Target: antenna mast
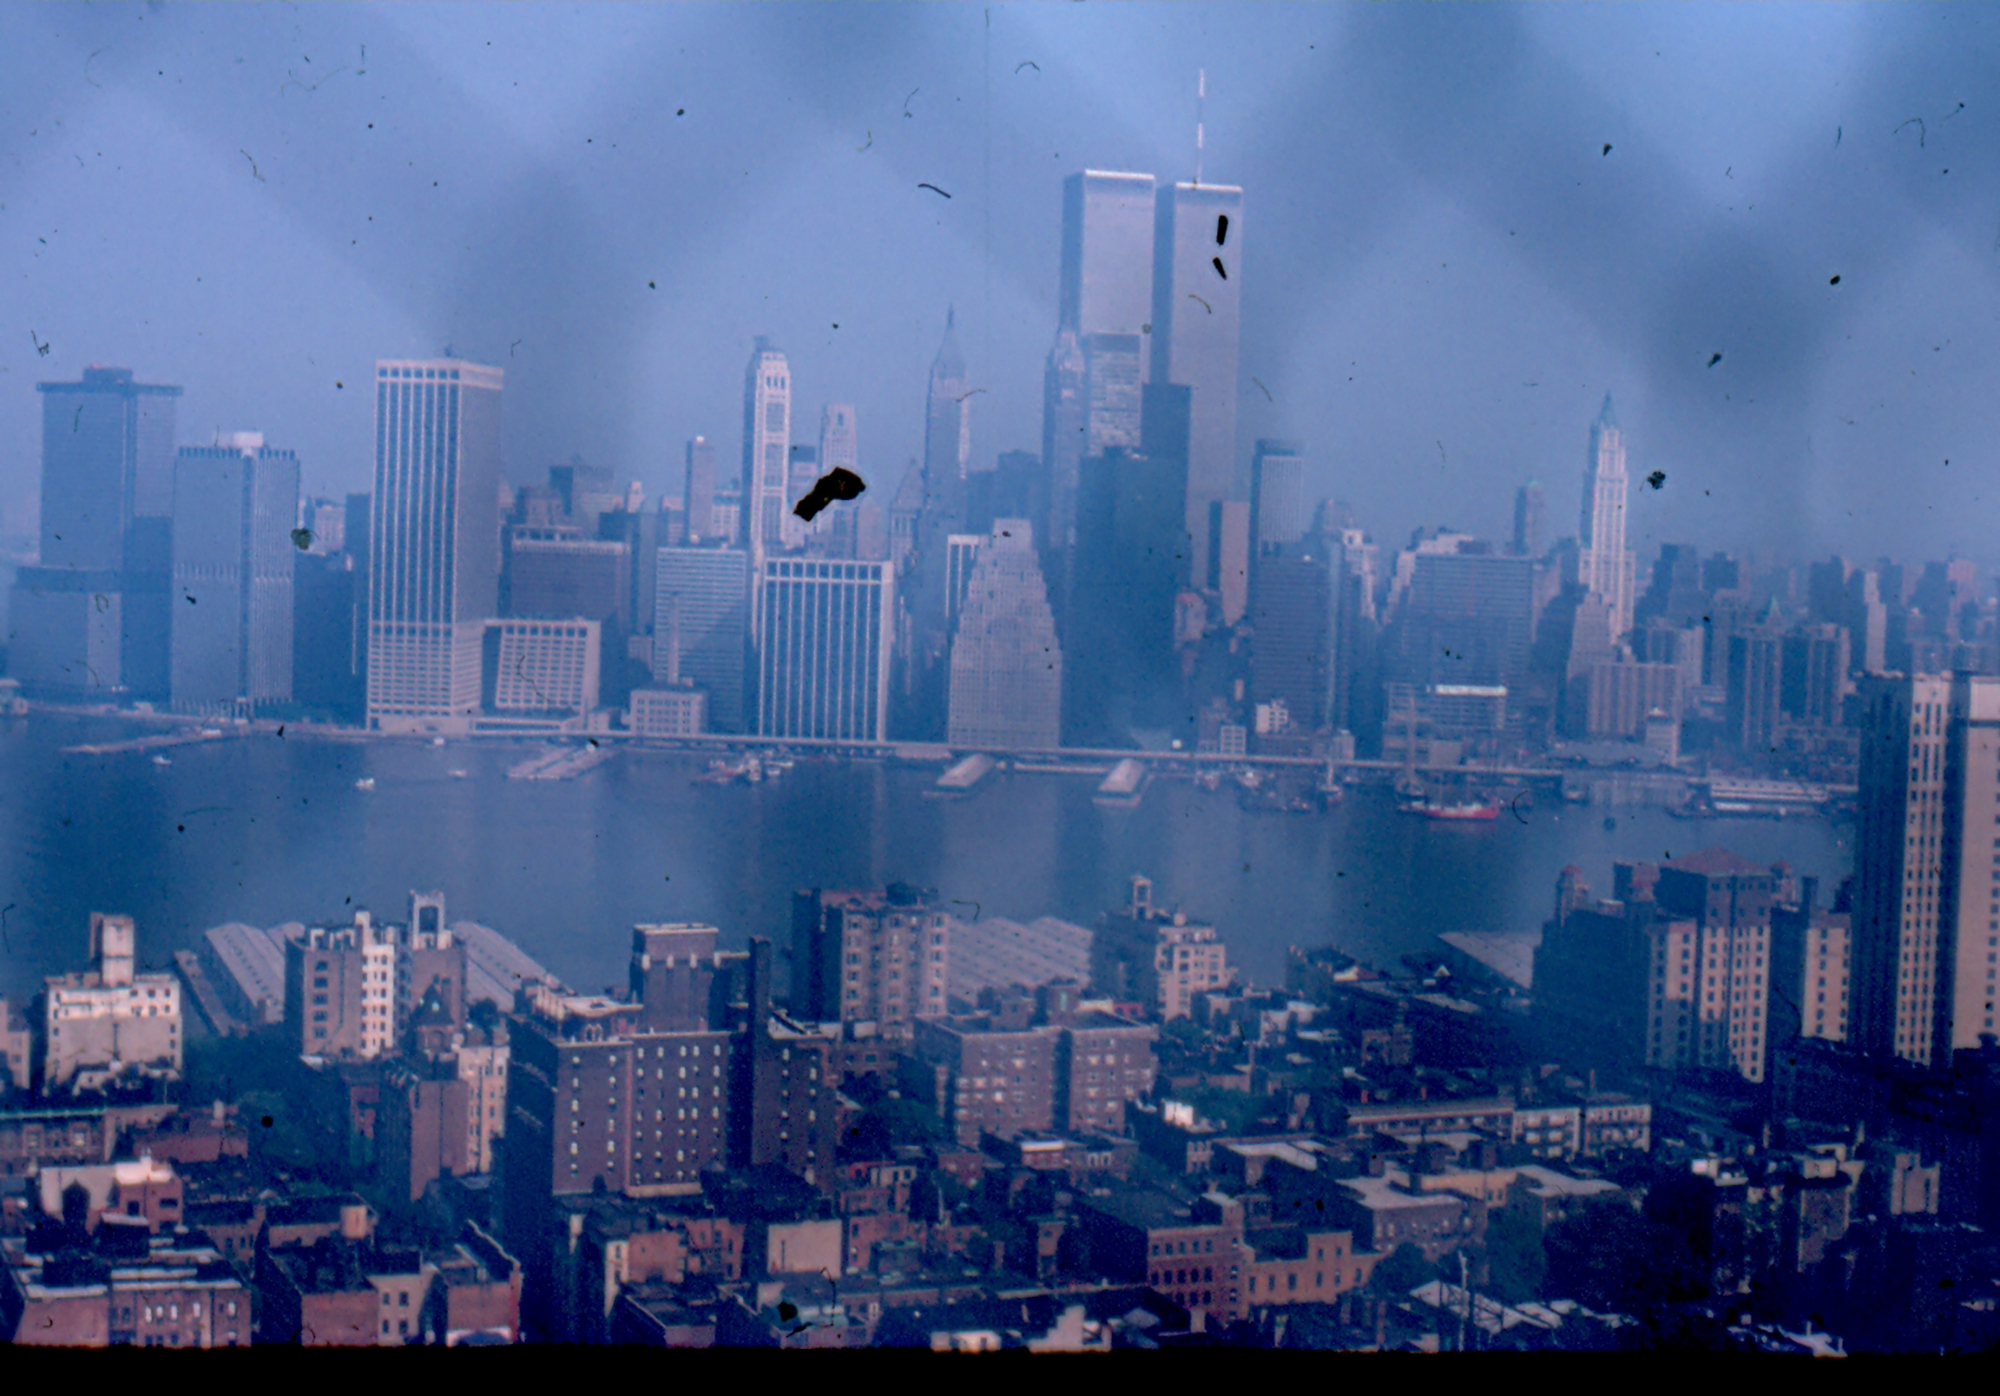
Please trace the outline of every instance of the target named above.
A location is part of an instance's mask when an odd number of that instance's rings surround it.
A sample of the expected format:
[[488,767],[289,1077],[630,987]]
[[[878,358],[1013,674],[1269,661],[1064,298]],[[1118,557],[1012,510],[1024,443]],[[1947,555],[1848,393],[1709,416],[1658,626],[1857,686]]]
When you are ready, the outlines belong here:
[[1204,141],[1204,119],[1206,77],[1205,70],[1199,70],[1197,115],[1195,187],[1200,187],[1202,174]]

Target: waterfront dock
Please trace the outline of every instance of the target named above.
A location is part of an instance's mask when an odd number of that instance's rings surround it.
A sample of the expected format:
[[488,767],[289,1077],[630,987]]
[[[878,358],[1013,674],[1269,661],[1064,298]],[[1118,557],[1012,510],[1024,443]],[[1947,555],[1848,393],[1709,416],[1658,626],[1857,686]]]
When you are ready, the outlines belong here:
[[993,757],[982,754],[974,754],[965,757],[954,764],[939,777],[932,789],[923,793],[934,798],[953,798],[968,795],[995,769],[997,763]]
[[1146,766],[1138,760],[1127,758],[1117,762],[1099,785],[1093,799],[1095,803],[1103,807],[1130,808],[1138,806],[1147,777]]
[[611,758],[613,747],[587,745],[552,748],[517,764],[508,770],[508,778],[514,780],[567,780],[579,777]]

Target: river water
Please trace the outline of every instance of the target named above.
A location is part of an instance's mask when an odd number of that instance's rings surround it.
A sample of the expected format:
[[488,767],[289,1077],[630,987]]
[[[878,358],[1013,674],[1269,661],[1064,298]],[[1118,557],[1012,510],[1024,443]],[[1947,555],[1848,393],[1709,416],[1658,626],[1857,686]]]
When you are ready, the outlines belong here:
[[1331,945],[1377,963],[1433,946],[1440,931],[1534,929],[1549,915],[1557,870],[1574,862],[1606,896],[1614,860],[1662,860],[1716,843],[1834,884],[1851,869],[1852,829],[1821,820],[1680,820],[1655,810],[1605,811],[1548,806],[1492,823],[1443,824],[1400,815],[1387,788],[1357,788],[1331,813],[1297,814],[1240,810],[1228,786],[1211,793],[1184,781],[1154,781],[1135,810],[1097,807],[1092,776],[996,772],[965,800],[924,799],[936,769],[804,758],[784,778],[754,786],[698,783],[706,759],[627,750],[574,781],[509,781],[506,770],[539,750],[538,743],[463,742],[446,745],[258,737],[173,748],[160,766],[148,754],[64,755],[61,747],[140,734],[118,720],[38,714],[0,724],[0,993],[23,1001],[43,975],[84,967],[90,910],[128,912],[138,919],[141,959],[158,968],[217,923],[343,920],[354,904],[398,920],[409,889],[442,889],[449,917],[488,923],[580,990],[622,984],[633,923],[694,920],[721,926],[726,945],[763,933],[786,945],[793,889],[905,881],[938,889],[964,915],[1057,916],[1084,923],[1124,899],[1133,872],[1153,878],[1156,900],[1215,923],[1251,981],[1278,983],[1287,945]]

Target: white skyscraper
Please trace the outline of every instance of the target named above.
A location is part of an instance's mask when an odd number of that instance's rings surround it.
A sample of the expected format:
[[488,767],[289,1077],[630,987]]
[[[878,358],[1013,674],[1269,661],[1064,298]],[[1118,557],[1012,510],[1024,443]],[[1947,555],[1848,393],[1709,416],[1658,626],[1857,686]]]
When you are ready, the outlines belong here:
[[891,563],[774,558],[765,560],[758,594],[757,731],[762,736],[880,742],[885,739],[894,612],[894,568]]
[[1627,467],[1622,436],[1608,392],[1597,420],[1592,425],[1584,485],[1579,538],[1578,579],[1589,592],[1603,599],[1610,616],[1612,641],[1622,641],[1632,629],[1636,560],[1626,547]]
[[2000,808],[2000,680],[1986,676],[1872,676],[1865,681],[1852,955],[1852,1040],[1864,1050],[1937,1067],[1949,1067],[1952,1052],[1980,1046],[1981,1036],[1995,1032],[2000,989],[2000,866],[1989,857],[1994,811]]
[[1065,180],[1059,328],[1073,330],[1079,337],[1097,334],[1139,335],[1153,319],[1154,216],[1155,178],[1149,174],[1085,170]]
[[1194,579],[1206,579],[1210,505],[1237,495],[1236,408],[1242,275],[1242,189],[1232,186],[1184,182],[1157,190],[1149,382],[1185,385],[1190,389],[1186,523]]
[[790,380],[787,358],[764,337],[759,335],[746,370],[742,475],[743,526],[748,547],[755,560],[781,544],[786,503],[791,403]]
[[1060,744],[1062,657],[1029,523],[1023,519],[996,520],[990,535],[977,550],[964,595],[951,654],[948,739],[952,745],[991,749],[1053,749]]
[[501,369],[452,359],[377,362],[375,492],[371,516],[367,693],[368,726],[383,731],[467,731],[480,703],[484,625],[498,611]]

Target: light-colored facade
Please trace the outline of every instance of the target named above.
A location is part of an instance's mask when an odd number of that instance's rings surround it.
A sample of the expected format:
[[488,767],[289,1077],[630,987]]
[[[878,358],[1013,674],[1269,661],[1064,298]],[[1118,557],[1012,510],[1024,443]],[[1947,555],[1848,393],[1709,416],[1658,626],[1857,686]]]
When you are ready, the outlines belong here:
[[626,720],[629,730],[642,737],[687,737],[699,735],[706,730],[707,693],[693,687],[633,690]]
[[1662,865],[1653,893],[1661,914],[1650,926],[1648,1065],[1664,1068],[1691,1067],[1732,1070],[1751,1083],[1766,1080],[1770,1048],[1768,1025],[1771,979],[1771,920],[1775,878],[1770,870],[1717,847]]
[[766,337],[758,336],[745,374],[743,454],[741,473],[742,526],[745,545],[756,560],[781,545],[785,513],[791,427],[791,385],[788,361]]
[[484,624],[498,612],[501,370],[454,359],[379,361],[377,365],[375,487],[370,515],[367,711],[369,727],[384,731],[468,732],[480,701]]
[[459,1079],[467,1085],[467,1159],[474,1162],[478,1173],[489,1174],[494,1171],[494,1140],[504,1133],[506,1118],[506,1090],[510,1047],[503,1039],[497,1043],[461,1041],[453,1048]]
[[226,715],[288,701],[292,697],[294,524],[298,512],[299,468],[296,454],[267,447],[260,433],[237,433],[211,447],[181,447],[175,465],[172,553],[173,597],[170,650],[170,699],[177,712]]
[[1228,966],[1226,948],[1213,925],[1192,922],[1182,913],[1154,909],[1151,881],[1136,874],[1131,880],[1131,903],[1122,911],[1107,915],[1093,938],[1091,980],[1096,991],[1120,1001],[1137,1001],[1166,1021],[1191,1015],[1194,1002],[1202,995],[1227,989],[1235,980],[1235,972]]
[[1030,526],[1026,520],[1002,519],[978,548],[967,581],[951,651],[948,739],[953,746],[986,749],[1052,749],[1060,745],[1063,660]]
[[715,450],[713,443],[698,435],[688,441],[685,448],[685,471],[682,501],[684,539],[676,540],[691,543],[717,539],[732,540],[735,534],[719,530],[715,523],[714,502],[717,488]]
[[95,1089],[115,1080],[144,1076],[176,1079],[182,1069],[184,1046],[180,987],[174,975],[135,973],[136,930],[132,917],[92,913],[89,927],[94,970],[45,980],[42,1082],[44,1090]]
[[795,909],[792,998],[797,1012],[826,1021],[875,1022],[885,1037],[908,1041],[915,1020],[947,1013],[951,954],[951,917],[925,897],[904,895],[905,889],[892,888],[885,891],[825,891],[799,894]]
[[1257,442],[1252,464],[1252,503],[1254,542],[1258,548],[1299,544],[1304,538],[1311,522],[1307,497],[1303,449],[1298,442],[1266,439]]
[[391,1049],[398,1029],[395,927],[375,922],[367,911],[357,911],[352,926],[330,929],[319,927],[304,928],[286,943],[286,1029],[301,1055],[319,1057],[353,1056],[368,1059]]
[[1063,232],[1059,313],[1059,324],[1081,336],[1102,333],[1139,335],[1152,320],[1156,181],[1151,174],[1084,170],[1067,177],[1064,187]]
[[1593,423],[1585,475],[1578,547],[1579,582],[1593,595],[1603,599],[1608,610],[1613,643],[1620,641],[1632,630],[1635,581],[1635,557],[1626,547],[1626,515],[1629,486],[1622,435],[1608,393],[1597,420]]
[[1951,1052],[1978,1046],[1981,1034],[1995,1032],[2000,950],[2000,826],[1993,822],[2000,807],[2000,678],[1917,676],[1866,679],[1852,956],[1852,1039],[1863,1049],[1937,1067],[1948,1065]]
[[496,633],[496,660],[492,704],[496,712],[587,715],[597,708],[600,688],[601,628],[596,620],[578,620],[509,619],[490,621],[487,627]]
[[1142,391],[1144,380],[1144,360],[1142,336],[1101,333],[1085,336],[1081,342],[1083,361],[1082,403],[1084,455],[1097,455],[1114,448],[1137,452],[1141,441]]
[[757,731],[762,736],[864,741],[885,741],[894,621],[894,566],[890,562],[766,559],[757,598]]
[[1150,382],[1180,384],[1190,387],[1186,526],[1191,548],[1191,577],[1208,577],[1208,517],[1211,504],[1231,497],[1237,489],[1236,425],[1241,293],[1244,271],[1243,191],[1239,187],[1202,183],[1179,183],[1156,191]]
[[947,592],[947,625],[950,632],[955,634],[957,628],[974,568],[986,537],[978,534],[950,534],[947,539],[947,565],[946,572]]

